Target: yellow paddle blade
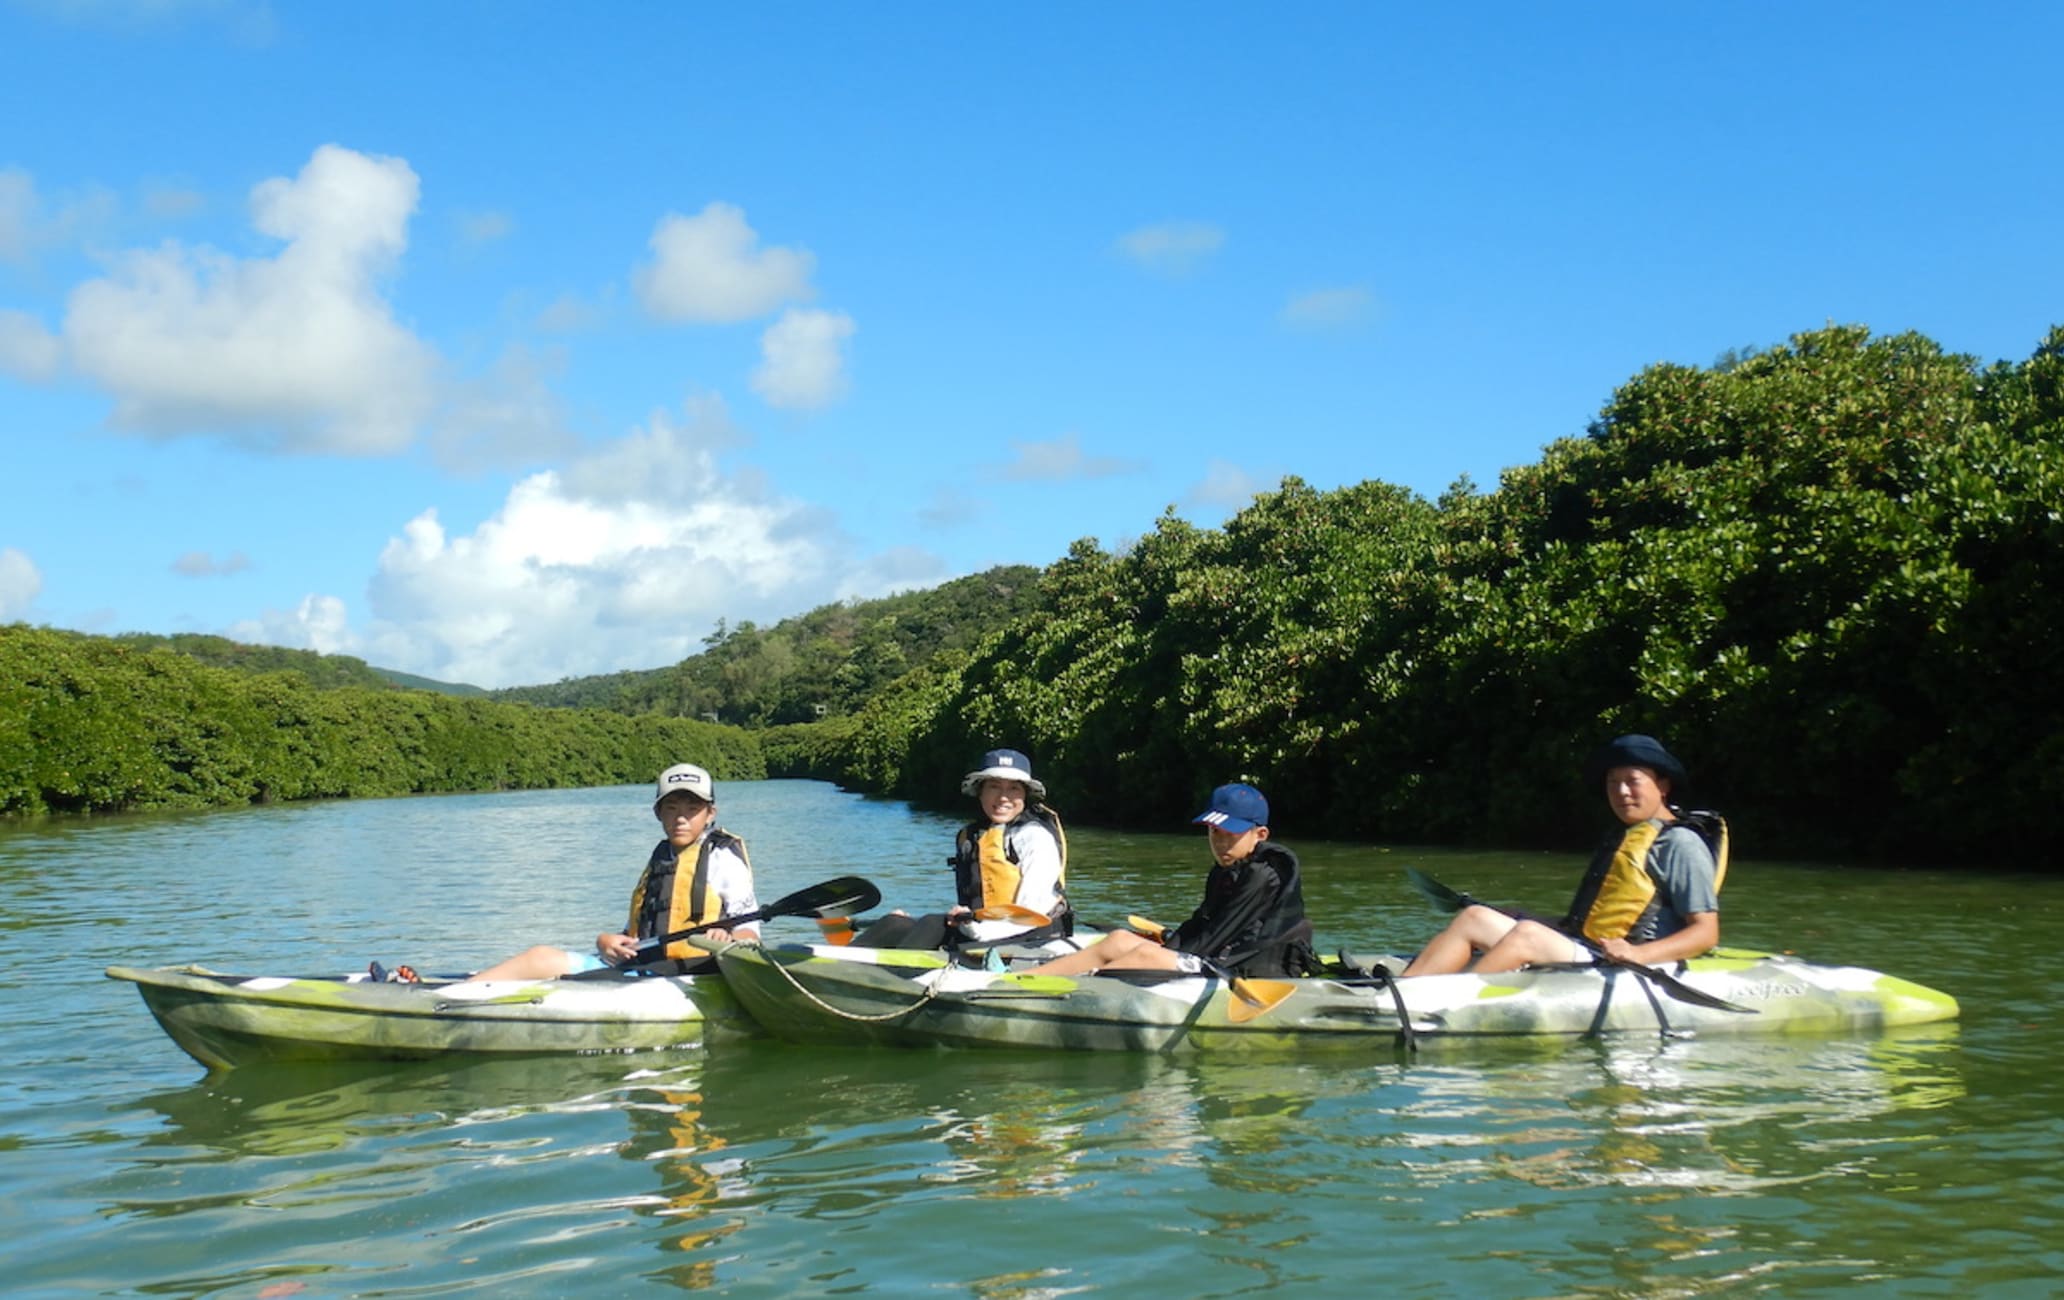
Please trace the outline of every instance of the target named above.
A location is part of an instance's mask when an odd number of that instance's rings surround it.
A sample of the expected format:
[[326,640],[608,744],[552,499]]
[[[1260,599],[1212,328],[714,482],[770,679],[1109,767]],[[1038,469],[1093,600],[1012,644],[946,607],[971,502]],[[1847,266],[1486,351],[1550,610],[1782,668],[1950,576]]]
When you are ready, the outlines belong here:
[[1128,927],[1151,938],[1159,938],[1167,931],[1165,926],[1150,919],[1135,914],[1127,916],[1126,921]]
[[1235,1024],[1246,1023],[1270,1011],[1296,991],[1296,984],[1287,981],[1242,979],[1235,976],[1230,982],[1229,986],[1234,996],[1228,1007],[1228,1020]]
[[974,911],[975,918],[984,921],[1008,921],[1027,926],[1042,926],[1050,923],[1052,917],[1029,908],[1007,903],[988,905]]

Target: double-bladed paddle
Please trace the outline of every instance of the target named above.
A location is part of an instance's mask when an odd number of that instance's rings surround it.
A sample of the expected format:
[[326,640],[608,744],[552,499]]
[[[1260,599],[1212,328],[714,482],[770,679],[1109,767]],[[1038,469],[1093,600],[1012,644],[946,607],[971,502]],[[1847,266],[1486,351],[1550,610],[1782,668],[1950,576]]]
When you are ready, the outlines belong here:
[[[1610,955],[1588,938],[1581,936],[1568,936],[1592,952],[1599,964],[1624,969],[1649,982],[1679,1001],[1738,1014],[1759,1014],[1758,1009],[1732,1003],[1686,984],[1661,970],[1641,962]],[[1406,872],[1413,885],[1440,910],[1447,913],[1458,912],[1471,905],[1481,905],[1516,919],[1535,919],[1515,910],[1484,903],[1467,894],[1453,890],[1415,867],[1407,867]]]
[[587,974],[601,976],[665,960],[665,950],[672,943],[715,928],[727,928],[776,917],[813,915],[821,919],[848,916],[878,906],[882,894],[872,882],[857,876],[842,876],[799,890],[754,911],[638,941],[637,952],[623,964]]

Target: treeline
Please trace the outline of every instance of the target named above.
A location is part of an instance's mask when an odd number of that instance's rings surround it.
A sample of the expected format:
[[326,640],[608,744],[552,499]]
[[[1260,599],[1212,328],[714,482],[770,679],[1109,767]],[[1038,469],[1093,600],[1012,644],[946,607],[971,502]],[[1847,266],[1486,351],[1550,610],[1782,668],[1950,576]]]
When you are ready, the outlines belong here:
[[325,797],[366,796],[642,782],[669,763],[688,758],[723,778],[752,779],[765,775],[759,747],[751,735],[735,728],[673,718],[641,718],[597,710],[553,710],[374,685],[319,686],[303,671],[254,672],[211,666],[177,649],[14,624],[0,627],[0,815],[200,807]]
[[504,689],[492,694],[497,699],[561,707],[604,708],[626,713],[710,718],[755,728],[850,714],[883,688],[940,652],[964,649],[1029,613],[1035,606],[1039,570],[1030,566],[1002,566],[931,588],[874,599],[829,604],[763,629],[748,620],[730,628],[721,622],[700,653],[667,668],[568,679],[555,684]]
[[1485,494],[1462,481],[1435,502],[1375,481],[1324,493],[1291,479],[1215,531],[1169,517],[1121,555],[1081,542],[1041,576],[1037,609],[964,653],[938,657],[874,696],[856,717],[769,734],[774,767],[926,800],[950,796],[970,756],[997,742],[1028,749],[1059,806],[1088,822],[1177,825],[1211,784],[1241,774],[1269,789],[1286,833],[1409,842],[1578,843],[1597,829],[1599,795],[1579,782],[1580,758],[1606,736],[1635,730],[1660,734],[1693,767],[1692,800],[1724,807],[1751,854],[2058,864],[2057,840],[2039,820],[2064,796],[2064,684],[2052,661],[2064,639],[2064,330],[2054,330],[2028,361],[1984,367],[1920,337],[1837,327],[1710,369],[1658,364],[1622,387],[1583,437],[1560,440]]

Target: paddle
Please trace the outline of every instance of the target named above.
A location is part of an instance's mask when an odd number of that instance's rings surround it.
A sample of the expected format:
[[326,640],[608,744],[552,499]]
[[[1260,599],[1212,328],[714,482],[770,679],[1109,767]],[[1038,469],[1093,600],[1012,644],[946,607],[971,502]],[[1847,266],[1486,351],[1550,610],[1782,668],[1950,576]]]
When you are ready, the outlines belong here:
[[[1219,964],[1199,955],[1198,960],[1209,972],[1226,982],[1237,1001],[1228,1008],[1228,1019],[1234,1023],[1245,1023],[1266,1013],[1295,992],[1297,985],[1287,981],[1245,979]],[[1167,932],[1167,926],[1138,915],[1128,915],[1126,922],[1128,927],[1150,938],[1159,939]]]
[[639,941],[636,954],[622,965],[587,974],[600,976],[664,960],[666,946],[682,939],[716,928],[727,928],[776,917],[814,915],[820,918],[843,917],[875,907],[882,901],[879,889],[867,879],[844,875],[789,894],[755,911],[671,932],[657,937]]
[[987,905],[973,912],[974,919],[982,921],[1008,921],[1028,927],[1036,927],[1051,924],[1051,916],[1026,907],[1009,903]]
[[[1591,951],[1599,964],[1627,970],[1680,1001],[1738,1014],[1759,1014],[1759,1010],[1729,1002],[1690,986],[1661,970],[1643,963],[1610,955],[1591,940],[1582,936],[1569,936]],[[1533,919],[1513,910],[1482,903],[1467,894],[1453,890],[1415,867],[1407,867],[1406,872],[1413,885],[1440,910],[1447,913],[1458,912],[1471,905],[1481,905],[1516,919]]]

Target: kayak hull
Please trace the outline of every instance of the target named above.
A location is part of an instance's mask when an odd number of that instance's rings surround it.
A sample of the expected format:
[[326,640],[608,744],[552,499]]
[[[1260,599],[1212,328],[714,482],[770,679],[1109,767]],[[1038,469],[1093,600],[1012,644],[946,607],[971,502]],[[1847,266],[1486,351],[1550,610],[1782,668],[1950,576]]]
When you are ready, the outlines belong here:
[[1212,976],[1171,976],[1141,972],[1059,977],[963,969],[938,954],[744,943],[717,948],[719,966],[739,1002],[772,1035],[796,1042],[1069,1050],[1184,1052],[1356,1049],[1402,1041],[1401,1025],[1409,1020],[1414,1042],[1570,1037],[1603,1034],[1812,1034],[1877,1029],[1955,1019],[1958,1004],[1946,994],[1876,972],[1727,949],[1668,970],[1681,984],[1747,1009],[1738,1013],[1682,1002],[1627,970],[1604,967],[1540,968],[1505,974],[1420,977],[1400,982],[1397,994],[1366,981],[1327,979],[1225,981]]
[[623,977],[599,980],[374,982],[361,977],[258,977],[224,974],[198,966],[147,969],[115,966],[106,975],[135,985],[155,1020],[182,1049],[212,1070],[279,1061],[392,1060],[558,1054],[603,1054],[673,1050],[700,1046],[711,1032],[757,1032],[719,976]]

